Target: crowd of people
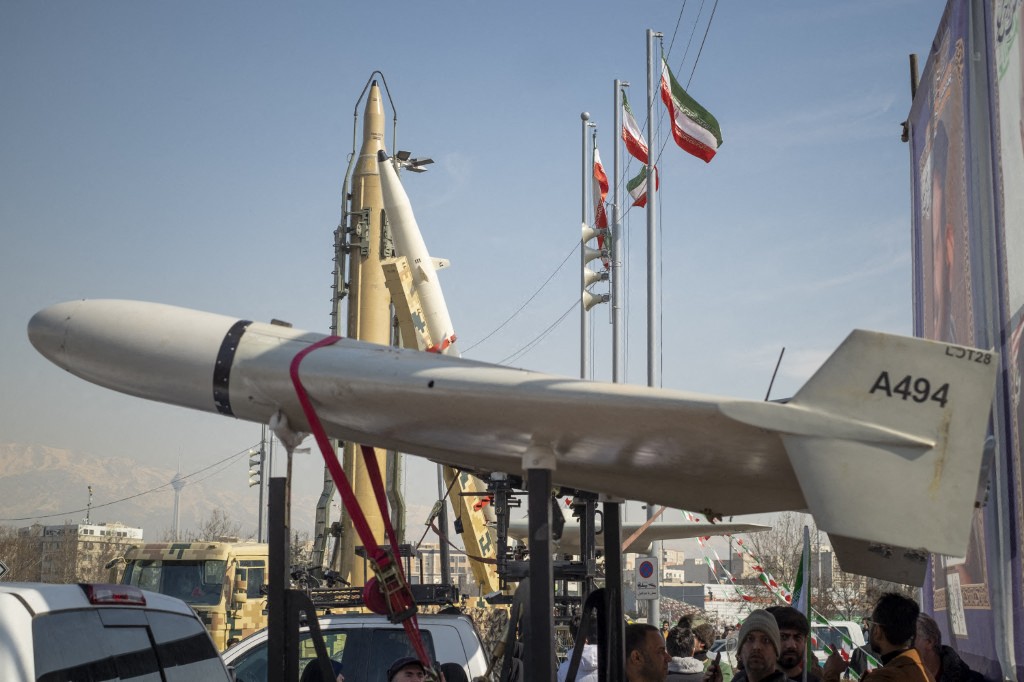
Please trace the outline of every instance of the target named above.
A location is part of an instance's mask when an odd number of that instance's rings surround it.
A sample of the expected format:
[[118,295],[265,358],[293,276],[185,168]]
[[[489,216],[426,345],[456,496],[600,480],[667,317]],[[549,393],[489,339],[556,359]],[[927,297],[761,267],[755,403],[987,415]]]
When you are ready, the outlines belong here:
[[[865,619],[867,645],[880,664],[869,670],[864,652],[857,650],[849,659],[834,650],[822,666],[807,651],[812,629],[805,615],[788,605],[752,611],[739,627],[736,655],[737,671],[732,669],[719,653],[713,656],[708,651],[716,638],[713,626],[684,616],[675,627],[659,630],[655,625],[632,622],[625,627],[625,669],[627,682],[838,682],[852,668],[863,682],[984,682],[984,676],[968,667],[951,647],[942,644],[940,631],[932,617],[922,613],[914,600],[896,593],[887,593],[878,600],[869,619]],[[580,666],[576,682],[593,682],[597,680],[595,633],[574,634],[588,638],[583,654],[590,663]],[[566,664],[559,671],[558,682],[565,682]]]
[[[684,616],[675,627],[660,630],[654,625],[633,622],[625,626],[625,669],[627,682],[838,682],[852,666],[863,682],[984,682],[985,677],[969,668],[951,647],[942,644],[940,629],[931,617],[921,612],[916,601],[896,593],[887,593],[878,600],[869,619],[865,619],[867,643],[881,665],[869,670],[862,652],[847,659],[834,650],[822,668],[813,657],[808,661],[808,641],[812,632],[806,615],[787,605],[752,611],[741,624],[737,638],[737,670],[733,670],[719,652],[712,657],[709,650],[716,638],[713,625]],[[576,682],[598,682],[598,635],[594,626],[583,632],[579,616],[570,623],[572,638],[585,640],[575,678]],[[387,673],[387,682],[423,682],[429,672],[417,658],[407,657],[392,662]],[[316,659],[305,668],[300,682],[318,682],[323,679]],[[461,668],[457,671],[441,671],[448,682],[460,682],[466,678]],[[567,659],[558,670],[557,682],[565,682],[571,664]],[[341,664],[334,662],[335,682],[345,682]]]

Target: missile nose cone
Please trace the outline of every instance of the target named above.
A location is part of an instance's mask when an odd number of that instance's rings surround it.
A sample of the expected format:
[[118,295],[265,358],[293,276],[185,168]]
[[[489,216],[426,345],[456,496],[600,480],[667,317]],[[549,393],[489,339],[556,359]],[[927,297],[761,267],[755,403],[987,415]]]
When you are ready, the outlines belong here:
[[36,350],[50,361],[64,369],[68,369],[64,349],[64,343],[66,331],[65,326],[80,302],[74,301],[54,305],[37,312],[30,320],[28,326],[28,334],[30,342]]
[[53,305],[35,314],[28,325],[28,335],[33,346],[44,356],[62,369],[98,385],[132,395],[210,411],[214,411],[214,377],[219,351],[233,325],[240,322],[233,318],[159,304],[112,300],[80,300]]
[[385,150],[378,150],[377,154],[377,158],[378,162],[382,162],[387,161],[389,157]]

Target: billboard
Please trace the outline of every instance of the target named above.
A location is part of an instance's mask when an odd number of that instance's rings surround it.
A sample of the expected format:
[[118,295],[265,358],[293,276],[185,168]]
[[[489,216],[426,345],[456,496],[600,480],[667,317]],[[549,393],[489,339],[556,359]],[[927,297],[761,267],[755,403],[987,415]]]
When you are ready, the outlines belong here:
[[1024,658],[1024,600],[1020,551],[1024,506],[1020,501],[1022,436],[1021,367],[1024,363],[1024,150],[1024,68],[1024,47],[1020,38],[1024,0],[998,0],[994,3],[949,0],[935,36],[908,119],[913,206],[914,326],[917,336],[1000,350],[1003,364],[990,426],[986,465],[979,488],[970,542],[964,557],[931,556],[921,605],[940,625],[944,644],[952,646],[971,667],[990,678],[1022,678]]

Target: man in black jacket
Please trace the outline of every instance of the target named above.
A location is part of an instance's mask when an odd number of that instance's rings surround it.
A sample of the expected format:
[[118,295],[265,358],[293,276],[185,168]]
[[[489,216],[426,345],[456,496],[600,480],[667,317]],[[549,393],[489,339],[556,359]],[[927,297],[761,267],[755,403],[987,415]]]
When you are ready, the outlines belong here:
[[984,682],[984,677],[979,672],[971,670],[952,647],[942,644],[940,631],[936,622],[931,616],[922,613],[918,616],[914,647],[917,651],[926,670],[931,673],[937,682]]

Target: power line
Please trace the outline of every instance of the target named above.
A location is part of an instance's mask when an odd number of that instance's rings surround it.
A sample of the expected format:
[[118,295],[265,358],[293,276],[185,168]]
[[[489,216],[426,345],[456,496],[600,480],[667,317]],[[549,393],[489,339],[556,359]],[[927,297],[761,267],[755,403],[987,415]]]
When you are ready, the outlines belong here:
[[467,353],[474,348],[482,344],[503,328],[523,310],[529,303],[533,301],[562,268],[572,255],[577,254],[578,245],[574,245],[567,255],[551,274],[529,298],[503,322],[491,332],[478,341],[464,350],[463,353]]
[[717,8],[718,0],[715,0],[715,3],[712,9],[704,35],[694,63],[693,69],[687,82],[687,88],[689,88],[691,82],[698,63],[711,26],[715,12]]
[[[579,247],[575,244],[567,255],[551,274],[530,297],[519,306],[514,312],[492,331],[463,351],[467,353],[488,340],[504,328],[532,302],[564,266]],[[575,306],[575,304],[549,327],[527,344],[498,363],[504,364],[523,355],[558,326]],[[688,89],[693,78],[717,8],[718,0],[715,1],[687,84]],[[687,1],[683,0],[667,52],[670,56],[681,24]],[[704,5],[703,0],[694,23],[679,68],[681,69],[693,40]],[[628,156],[620,183],[625,186],[633,158]],[[634,207],[631,202],[620,215],[620,225]],[[664,138],[657,154],[656,161],[660,161],[668,140]],[[641,130],[647,129],[649,141],[652,137],[653,127],[648,119]],[[657,178],[648,178],[648,191],[657,186]],[[658,116],[659,124],[664,115],[662,110]],[[615,238],[622,238],[621,234]]]
[[[249,451],[258,445],[258,443],[239,452],[193,472],[176,480],[188,479],[203,472],[240,457],[248,455]],[[86,511],[89,508],[81,508],[51,514],[12,518],[0,518],[3,522],[53,518],[63,516],[68,516]],[[92,505],[91,509],[98,509],[120,503],[162,490],[173,484],[169,482],[145,491],[103,504]],[[208,476],[193,482],[198,482],[210,477]],[[209,475],[216,475],[220,470]]]
[[498,364],[505,364],[512,361],[525,354],[535,346],[548,335],[581,303],[580,300],[576,300],[555,322],[520,349],[498,362]]

